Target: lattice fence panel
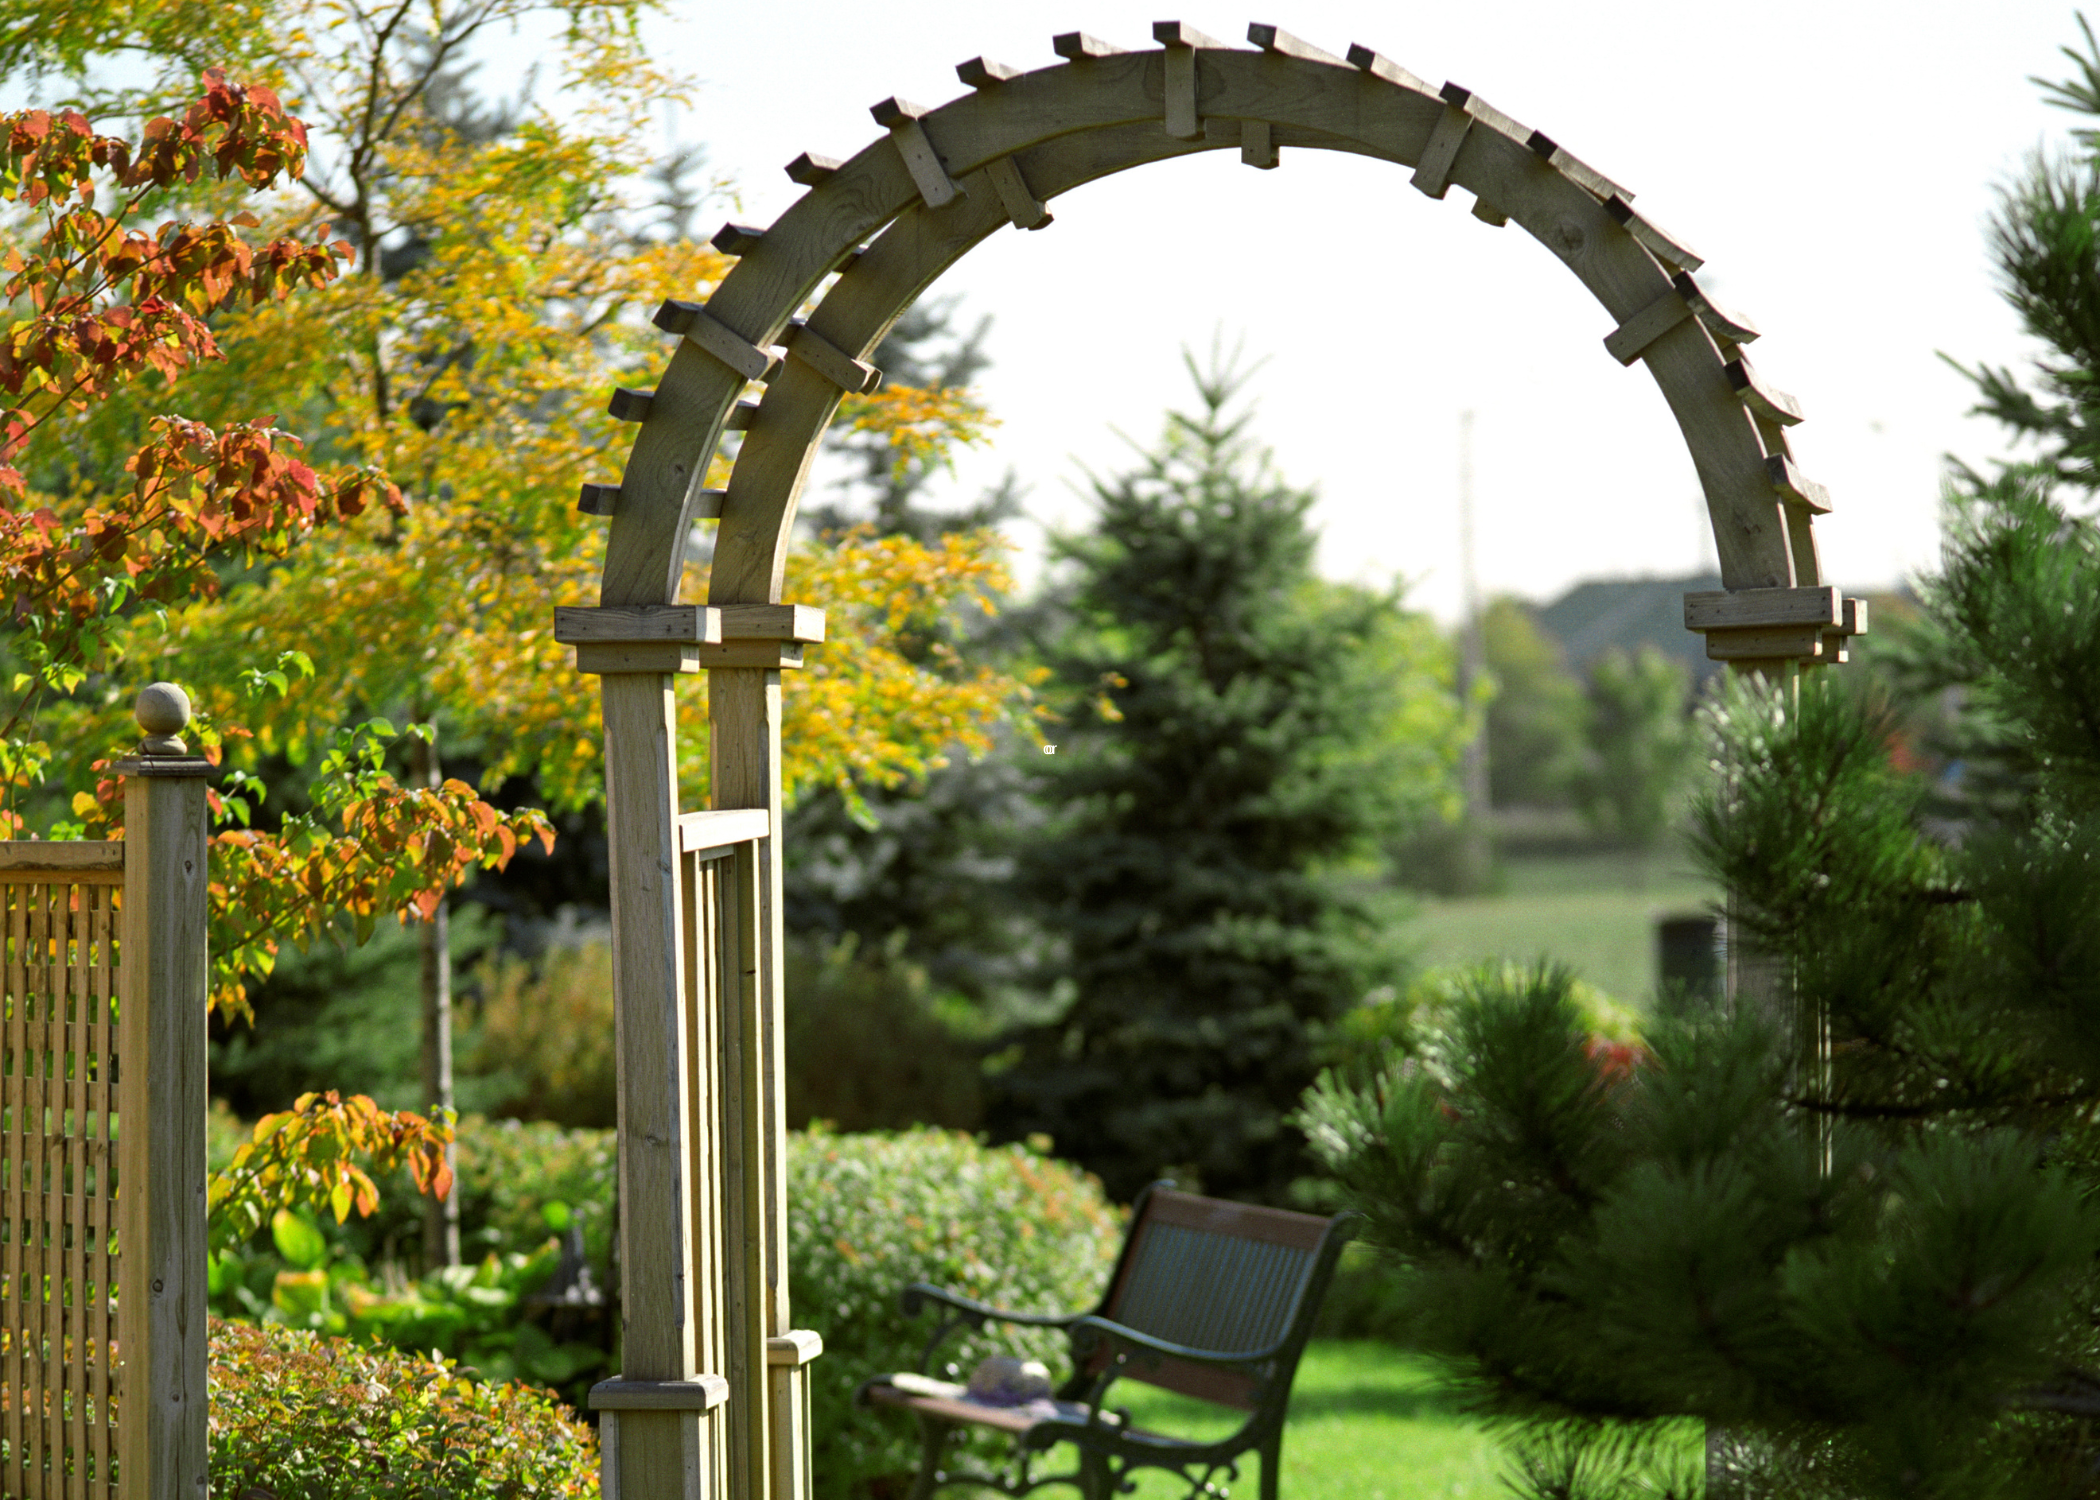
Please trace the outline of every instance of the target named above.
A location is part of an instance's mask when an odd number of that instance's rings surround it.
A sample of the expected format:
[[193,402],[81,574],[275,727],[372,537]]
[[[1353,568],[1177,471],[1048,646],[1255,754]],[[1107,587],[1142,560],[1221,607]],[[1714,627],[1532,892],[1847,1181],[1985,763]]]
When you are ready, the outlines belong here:
[[114,1340],[116,1032],[118,885],[56,875],[45,884],[11,873],[0,889],[0,1288],[0,1495],[7,1500],[113,1500],[117,1364]]

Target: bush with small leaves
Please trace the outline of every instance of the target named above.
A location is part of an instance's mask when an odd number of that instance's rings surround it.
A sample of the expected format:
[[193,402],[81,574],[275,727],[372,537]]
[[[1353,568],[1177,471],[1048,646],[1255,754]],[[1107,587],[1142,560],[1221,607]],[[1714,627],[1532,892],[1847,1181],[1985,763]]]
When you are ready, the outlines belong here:
[[[985,1147],[962,1133],[918,1129],[842,1136],[817,1129],[791,1137],[789,1154],[790,1272],[796,1324],[822,1333],[827,1347],[812,1372],[816,1486],[824,1500],[904,1494],[919,1457],[915,1427],[898,1412],[854,1410],[851,1395],[871,1375],[914,1368],[935,1323],[930,1316],[906,1320],[898,1296],[909,1282],[926,1281],[1012,1311],[1057,1312],[1091,1309],[1103,1292],[1121,1237],[1119,1218],[1094,1178],[1027,1146]],[[987,1354],[1015,1354],[1044,1360],[1061,1379],[1066,1365],[1063,1336],[1053,1331],[994,1326],[944,1344],[931,1375],[961,1379]],[[983,1438],[980,1458],[994,1462],[1006,1453],[1004,1438]]]
[[576,1500],[597,1494],[596,1436],[549,1393],[521,1385],[498,1385],[470,1380],[446,1362],[386,1351],[283,1327],[248,1327],[214,1320],[210,1331],[209,1489],[214,1500],[266,1496],[271,1500]]

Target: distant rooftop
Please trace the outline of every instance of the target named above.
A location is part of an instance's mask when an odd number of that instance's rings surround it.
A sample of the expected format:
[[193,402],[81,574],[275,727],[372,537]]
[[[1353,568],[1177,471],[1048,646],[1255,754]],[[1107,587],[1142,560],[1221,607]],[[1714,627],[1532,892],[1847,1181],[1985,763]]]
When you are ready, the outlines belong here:
[[1719,670],[1720,664],[1706,658],[1703,637],[1685,629],[1683,597],[1686,592],[1720,590],[1723,585],[1718,573],[1679,577],[1587,581],[1578,584],[1559,598],[1536,609],[1538,624],[1562,645],[1570,669],[1585,674],[1597,657],[1613,646],[1632,652],[1648,644],[1687,663],[1697,684]]

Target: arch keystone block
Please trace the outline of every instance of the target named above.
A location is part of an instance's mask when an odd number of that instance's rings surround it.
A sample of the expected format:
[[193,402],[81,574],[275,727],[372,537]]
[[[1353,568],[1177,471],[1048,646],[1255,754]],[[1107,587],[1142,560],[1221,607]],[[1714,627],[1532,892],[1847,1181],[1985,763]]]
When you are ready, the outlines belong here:
[[929,208],[945,207],[959,196],[961,190],[951,178],[926,133],[920,118],[929,111],[923,107],[893,96],[871,107],[871,114],[879,125],[887,129],[922,199]]
[[1154,22],[1153,37],[1165,47],[1164,98],[1164,129],[1169,136],[1185,140],[1199,138],[1203,131],[1198,110],[1196,53],[1198,49],[1222,50],[1226,45],[1178,21]]
[[1079,61],[1122,54],[1126,50],[1082,32],[1075,31],[1054,36],[1052,42],[1053,52],[1069,61]]
[[1012,156],[994,158],[983,170],[984,176],[992,186],[1011,224],[1017,229],[1038,230],[1053,222],[1053,217],[1042,202],[1036,200]]
[[813,153],[804,152],[787,165],[785,171],[792,181],[807,187],[814,187],[836,175],[843,165],[839,160]]
[[974,89],[986,89],[1021,75],[1019,70],[1004,64],[979,56],[957,65],[956,72],[962,83]]
[[1346,54],[1348,63],[1364,73],[1401,88],[1423,94],[1434,94],[1435,90],[1423,79],[1372,49],[1352,42]]
[[1247,36],[1249,41],[1266,52],[1339,67],[1349,65],[1343,60],[1272,25],[1255,23],[1249,26]]
[[769,380],[778,366],[774,357],[750,343],[697,304],[667,299],[653,316],[652,321],[659,329],[680,335],[749,381]]
[[1704,262],[1699,255],[1674,236],[1667,234],[1632,208],[1626,196],[1615,194],[1603,200],[1607,213],[1668,269],[1689,272],[1697,271]]
[[790,357],[801,361],[848,394],[869,394],[879,388],[884,378],[882,372],[871,364],[853,358],[798,320],[790,326],[783,341]]

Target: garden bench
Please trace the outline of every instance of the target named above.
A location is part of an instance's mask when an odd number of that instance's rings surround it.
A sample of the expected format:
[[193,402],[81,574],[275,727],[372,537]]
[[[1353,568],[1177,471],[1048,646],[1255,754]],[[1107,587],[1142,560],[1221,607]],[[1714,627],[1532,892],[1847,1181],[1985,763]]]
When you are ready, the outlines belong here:
[[[1261,1500],[1277,1497],[1283,1423],[1293,1376],[1343,1244],[1354,1234],[1359,1215],[1345,1214],[1332,1219],[1196,1196],[1160,1183],[1141,1193],[1106,1293],[1092,1312],[1058,1315],[1008,1313],[926,1283],[913,1284],[901,1294],[907,1317],[929,1306],[944,1312],[921,1356],[918,1372],[878,1377],[860,1387],[858,1403],[909,1409],[921,1424],[922,1463],[912,1500],[926,1500],[940,1487],[968,1484],[1019,1495],[1053,1482],[1075,1484],[1087,1500],[1108,1500],[1134,1468],[1158,1467],[1178,1474],[1196,1494],[1221,1494],[1247,1452],[1261,1455]],[[1007,1407],[974,1399],[964,1385],[931,1379],[924,1373],[938,1347],[961,1326],[981,1330],[989,1322],[1063,1329],[1070,1343],[1073,1374],[1053,1396]],[[1117,1379],[1138,1380],[1248,1415],[1230,1435],[1209,1442],[1140,1430],[1104,1400]],[[942,1451],[957,1428],[966,1424],[1009,1432],[1015,1439],[1016,1465],[1005,1475],[942,1470]],[[1077,1446],[1077,1470],[1035,1477],[1030,1470],[1035,1456],[1064,1441]]]

